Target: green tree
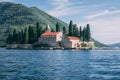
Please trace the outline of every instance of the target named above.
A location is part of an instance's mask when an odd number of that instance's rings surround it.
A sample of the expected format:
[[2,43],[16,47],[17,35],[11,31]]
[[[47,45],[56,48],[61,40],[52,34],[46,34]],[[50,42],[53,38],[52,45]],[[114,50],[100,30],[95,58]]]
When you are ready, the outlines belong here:
[[86,29],[86,41],[90,41],[91,37],[90,26],[91,25],[87,24]]
[[76,36],[77,38],[78,34],[78,30],[79,32],[77,25],[75,23],[73,26],[73,32],[72,36]]
[[13,38],[12,36],[13,40],[13,43],[19,43],[19,39],[20,35],[19,37],[19,31],[16,29],[14,29],[13,34]]
[[21,39],[22,37],[21,42],[23,45],[24,43],[24,30],[22,28],[21,33]]
[[80,40],[82,37],[82,27],[80,25],[79,34]]
[[40,36],[41,38],[41,34],[43,33],[43,30],[41,26],[40,26],[37,31],[37,35],[38,33],[37,40]]
[[28,32],[29,36],[28,34],[29,38],[28,43],[32,44],[36,42],[37,40],[36,27],[34,26],[30,26],[29,25]]
[[67,35],[67,31],[65,25],[63,28],[63,34],[66,35]]
[[60,32],[60,26],[58,22],[57,21],[56,28],[56,32]]
[[38,22],[37,21],[36,26],[37,36],[37,40],[39,38],[42,32],[42,28],[40,27],[40,23]]
[[82,33],[83,42],[84,41],[86,41],[86,27],[84,27]]
[[6,43],[8,44],[12,44],[13,42],[13,35],[10,33],[9,33],[7,38],[6,39]]
[[69,24],[69,36],[72,36],[73,34],[73,21],[71,20]]
[[28,33],[28,29],[29,28],[25,27],[23,37],[23,41],[26,45],[28,43],[29,37]]
[[55,30],[53,29],[51,29],[51,32],[55,32]]

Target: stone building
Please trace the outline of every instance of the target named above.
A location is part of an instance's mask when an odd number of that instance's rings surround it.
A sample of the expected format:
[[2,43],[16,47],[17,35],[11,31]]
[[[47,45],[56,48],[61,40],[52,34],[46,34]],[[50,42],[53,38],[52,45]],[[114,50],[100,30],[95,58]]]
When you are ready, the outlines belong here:
[[80,43],[81,43],[79,38],[78,37],[70,36],[71,37],[67,36],[64,36],[61,42],[61,45],[66,48],[78,48],[79,47],[80,49]]
[[62,36],[63,36],[62,32],[46,32],[42,34],[41,37],[40,39],[39,37],[39,42],[45,44],[47,44],[52,47],[60,47],[61,42],[60,44],[61,40],[62,42]]

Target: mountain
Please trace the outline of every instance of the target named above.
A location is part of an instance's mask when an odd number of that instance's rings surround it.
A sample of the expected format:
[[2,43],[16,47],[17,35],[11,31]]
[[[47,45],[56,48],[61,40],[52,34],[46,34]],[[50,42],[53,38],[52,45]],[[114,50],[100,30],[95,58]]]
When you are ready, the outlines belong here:
[[108,47],[108,45],[106,45],[92,38],[91,40],[94,41],[95,46],[98,47]]
[[[1,2],[0,5],[0,46],[5,44],[5,40],[8,34],[13,28],[17,28],[20,29],[27,26],[31,25],[35,25],[37,21],[38,22],[44,27],[46,27],[47,24],[49,24],[53,30],[54,28],[55,30],[55,26],[57,22],[63,27],[63,26],[67,27],[68,30],[68,24],[50,15],[39,9],[35,7],[28,7],[21,4],[19,4],[8,2]],[[94,39],[91,39],[95,42],[95,46],[100,47],[107,46],[99,42]]]
[[0,5],[0,26],[20,26],[20,27],[30,24],[34,24],[38,21],[42,24],[46,25],[47,24],[48,24],[54,28],[57,22],[60,22],[58,23],[62,26],[66,26],[68,25],[64,22],[48,14],[43,11],[38,9],[39,8],[33,7],[27,7],[21,4],[17,4],[8,2],[1,2]]
[[112,47],[116,47],[120,48],[120,43],[116,43],[114,44],[113,44],[108,45]]

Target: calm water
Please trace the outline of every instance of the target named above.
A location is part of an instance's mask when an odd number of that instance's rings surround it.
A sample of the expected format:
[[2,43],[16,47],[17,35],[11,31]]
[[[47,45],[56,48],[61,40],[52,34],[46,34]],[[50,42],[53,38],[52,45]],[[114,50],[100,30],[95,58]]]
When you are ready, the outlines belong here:
[[88,51],[66,50],[65,51],[59,50],[10,50],[0,49],[0,80],[120,80],[120,50],[94,50]]

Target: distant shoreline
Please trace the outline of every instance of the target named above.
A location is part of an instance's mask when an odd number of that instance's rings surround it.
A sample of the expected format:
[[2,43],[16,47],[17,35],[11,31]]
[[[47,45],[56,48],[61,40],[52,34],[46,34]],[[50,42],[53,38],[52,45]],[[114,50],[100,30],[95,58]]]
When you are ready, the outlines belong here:
[[3,48],[7,49],[11,50],[9,49],[20,50],[120,50],[120,49],[112,48],[107,47],[109,48],[101,48],[103,47],[99,48],[90,49],[80,48],[82,49],[71,48],[53,48],[49,47],[48,49],[48,47],[40,48],[9,48],[3,47]]
[[99,47],[101,48],[88,49],[81,49],[69,48],[52,48],[54,49],[50,48],[52,49],[48,48],[12,48],[0,47],[1,48],[7,49],[10,50],[120,50],[120,48],[115,49],[117,48],[105,48]]
[[9,45],[3,46],[0,47],[1,48],[10,49],[23,50],[120,50],[119,48],[105,47],[101,47],[89,48],[85,47],[79,48],[71,48],[57,47],[33,47],[33,45],[31,44],[20,44],[19,46],[17,45],[12,46],[12,45],[7,46]]

